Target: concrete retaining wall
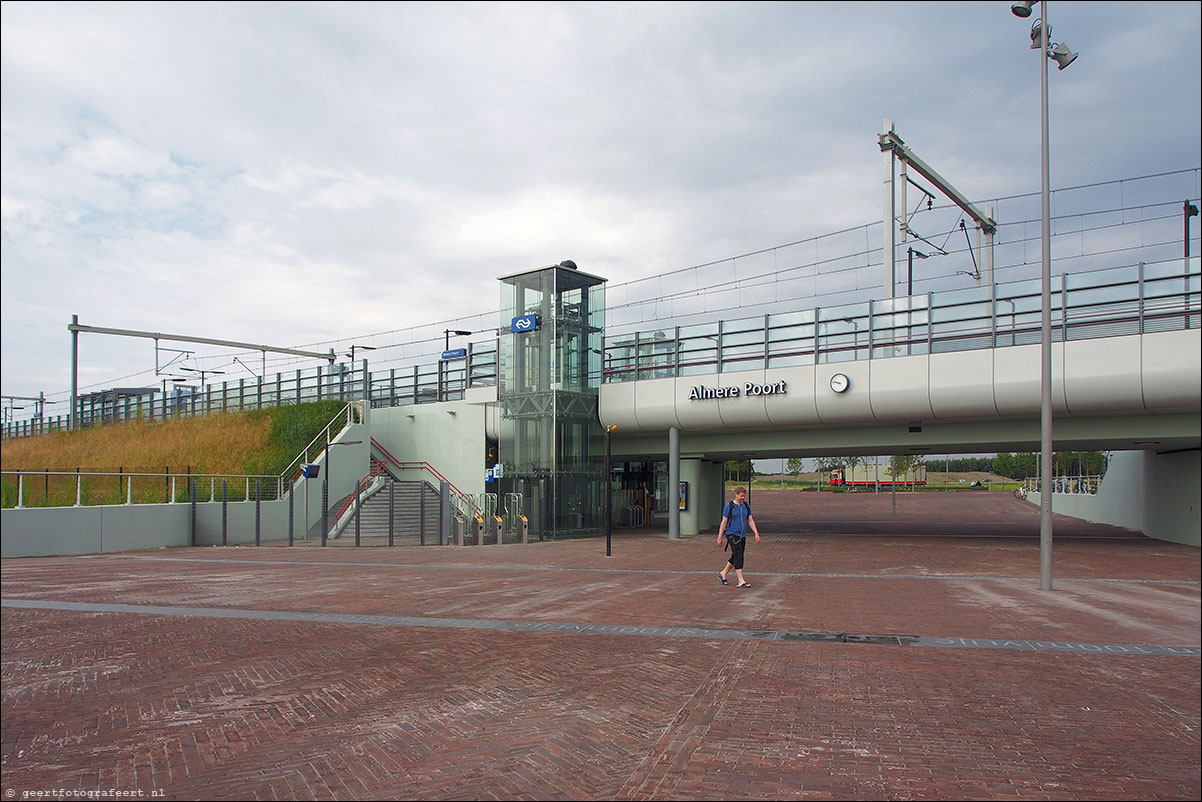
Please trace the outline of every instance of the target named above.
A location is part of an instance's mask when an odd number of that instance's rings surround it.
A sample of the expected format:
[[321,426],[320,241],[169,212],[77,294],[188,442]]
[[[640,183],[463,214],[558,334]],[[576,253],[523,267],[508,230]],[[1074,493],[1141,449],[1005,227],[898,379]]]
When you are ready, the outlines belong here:
[[[17,557],[104,553],[159,548],[186,547],[192,543],[192,505],[181,503],[111,506],[5,509],[0,512],[0,557]],[[225,542],[229,545],[251,545],[255,544],[256,506],[254,502],[227,503],[224,518]],[[259,509],[259,540],[263,543],[288,541],[289,504],[286,500],[262,502]],[[196,505],[196,546],[221,545],[223,541],[223,512],[221,502],[207,502]],[[303,539],[303,504],[299,497],[294,512],[294,535],[297,540]]]
[[0,555],[5,558],[16,557],[98,553],[185,546],[189,544],[190,505],[184,504],[156,504],[152,505],[8,509],[0,510]]
[[[1053,512],[1093,522],[1110,524],[1140,531],[1152,538],[1196,546],[1202,545],[1202,524],[1199,513],[1199,489],[1202,485],[1202,451],[1189,451],[1180,453],[1160,454],[1152,452],[1118,452],[1113,455],[1109,467],[1096,495],[1054,494]],[[1038,496],[1028,498],[1038,503]]]

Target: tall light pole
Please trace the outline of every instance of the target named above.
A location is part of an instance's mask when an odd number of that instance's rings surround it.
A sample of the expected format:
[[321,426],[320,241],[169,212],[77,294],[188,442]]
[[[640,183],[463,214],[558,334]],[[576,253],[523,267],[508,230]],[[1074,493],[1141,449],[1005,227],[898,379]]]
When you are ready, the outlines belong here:
[[1190,218],[1199,216],[1199,209],[1187,199],[1183,203],[1184,229],[1184,255],[1185,297],[1185,328],[1190,329],[1189,298],[1190,250]]
[[605,465],[604,470],[605,492],[605,509],[606,557],[612,556],[611,549],[612,517],[612,487],[611,464],[611,436],[613,431],[617,429],[619,425],[615,424],[605,428]]
[[460,330],[444,329],[444,350],[449,351],[449,339],[451,335],[462,336],[471,335],[473,332],[466,330]]
[[[1055,58],[1061,71],[1078,57],[1065,45],[1051,43],[1051,27],[1048,22],[1048,1],[1042,0],[1042,19],[1037,19],[1031,30],[1031,48],[1040,51],[1041,78],[1041,168],[1042,190],[1041,374],[1040,385],[1041,389],[1040,418],[1041,423],[1040,510],[1040,586],[1042,590],[1052,590],[1052,511],[1053,427],[1051,394],[1052,374],[1051,320],[1050,186],[1049,145],[1048,61]],[[1039,1],[1026,0],[1012,5],[1014,15],[1024,19],[1032,15],[1032,7]]]
[[350,347],[350,351],[348,355],[353,365],[355,359],[355,354],[356,350],[365,351],[376,350],[376,347],[356,344],[352,344]]
[[324,478],[322,482],[322,513],[321,546],[326,547],[330,530],[329,511],[330,454],[331,447],[362,444],[362,441],[347,441],[331,442],[327,431],[323,460],[324,472]]

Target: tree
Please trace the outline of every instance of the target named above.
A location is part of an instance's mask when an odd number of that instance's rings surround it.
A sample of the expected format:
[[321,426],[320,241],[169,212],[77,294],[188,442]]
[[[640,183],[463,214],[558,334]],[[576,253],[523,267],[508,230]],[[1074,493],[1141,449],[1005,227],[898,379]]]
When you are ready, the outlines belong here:
[[803,471],[804,467],[804,461],[800,458],[789,458],[786,463],[787,467],[786,469],[788,474],[795,477]]
[[818,474],[818,487],[821,491],[823,480],[823,474],[841,467],[843,464],[842,458],[836,457],[820,457],[816,459]]
[[725,469],[728,481],[751,483],[754,471],[750,459],[740,459],[736,460],[728,460],[725,464]]
[[[918,455],[910,454],[905,454],[892,457],[893,480],[896,482],[899,478],[905,477],[920,466],[924,464],[923,458]],[[914,490],[914,485],[912,484],[910,489]]]

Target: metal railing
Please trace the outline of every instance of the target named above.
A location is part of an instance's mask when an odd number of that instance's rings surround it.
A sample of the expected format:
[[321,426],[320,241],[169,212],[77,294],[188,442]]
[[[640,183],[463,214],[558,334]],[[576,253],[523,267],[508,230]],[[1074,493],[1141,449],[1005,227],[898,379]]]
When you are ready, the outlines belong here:
[[333,442],[336,433],[355,423],[361,423],[365,418],[365,410],[362,402],[351,402],[346,405],[302,450],[281,473],[281,479],[285,481],[297,478],[304,466],[314,461],[317,453],[323,451],[328,443]]
[[[242,379],[192,388],[175,387],[162,394],[154,390],[143,395],[130,394],[94,393],[79,398],[78,428],[117,422],[166,420],[181,417],[243,411],[326,400],[368,403],[377,408],[463,399],[467,388],[496,384],[496,345],[486,347],[471,349],[463,359],[372,373],[366,359],[355,365],[320,366],[286,375],[278,372],[273,378]],[[0,433],[4,438],[33,436],[70,429],[69,414],[4,423]]]
[[125,472],[97,471],[3,470],[0,482],[2,489],[2,507],[10,508],[188,503],[193,500],[200,501],[268,501],[283,498],[287,487],[284,477],[269,475]]
[[[1100,474],[1090,474],[1088,475],[1066,475],[1055,477],[1052,484],[1054,494],[1075,495],[1096,495],[1104,475]],[[1015,496],[1024,499],[1033,494],[1039,494],[1041,481],[1037,476],[1024,479],[1020,487],[1015,490]]]
[[304,465],[316,458],[336,433],[350,424],[364,420],[363,402],[353,402],[346,405],[279,475],[257,475],[185,472],[115,471],[94,470],[54,471],[48,469],[3,471],[3,507],[87,506],[120,504],[189,502],[193,500],[189,487],[195,488],[196,501],[219,501],[221,486],[227,501],[256,500],[265,501],[283,499]]
[[[604,381],[617,382],[864,360],[1034,344],[1040,341],[1041,297],[1039,280],[944,292],[642,332],[606,341]],[[1052,297],[1053,340],[1065,341],[1196,328],[1200,325],[1199,259],[1194,258],[1187,273],[1181,260],[1135,265],[1061,276]]]
[[414,470],[426,473],[438,480],[440,484],[445,482],[450,489],[450,500],[456,514],[464,518],[469,519],[482,512],[470,494],[466,494],[451,482],[440,472],[429,463],[425,461],[407,461],[398,459],[376,440],[372,438],[371,443],[373,451],[381,455],[386,466],[391,466],[401,471]]

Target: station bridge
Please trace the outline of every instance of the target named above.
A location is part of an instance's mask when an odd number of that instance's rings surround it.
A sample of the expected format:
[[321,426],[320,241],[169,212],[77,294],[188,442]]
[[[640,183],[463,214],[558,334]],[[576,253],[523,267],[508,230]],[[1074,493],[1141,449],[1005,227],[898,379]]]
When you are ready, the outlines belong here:
[[[732,459],[843,455],[886,455],[1038,451],[1040,442],[1041,291],[1037,280],[642,332],[607,343],[607,380],[600,386],[599,413],[603,428],[618,426],[611,434],[614,459],[666,459],[693,496],[721,498],[723,462]],[[1061,275],[1052,295],[1053,434],[1055,449],[1143,452],[1135,503],[1146,504],[1162,491],[1173,495],[1156,503],[1181,511],[1179,526],[1198,529],[1199,448],[1202,444],[1202,338],[1199,327],[1199,260],[1177,260]],[[682,532],[704,531],[720,504],[703,504],[681,514]]]
[[[1037,280],[641,332],[607,343],[607,376],[600,389],[599,412],[603,427],[615,425],[613,453],[628,456],[666,454],[668,430],[678,430],[683,451],[717,459],[844,454],[891,454],[1035,449],[1039,443],[1041,295]],[[1193,258],[1187,271],[1183,260],[1061,275],[1052,295],[1053,407],[1057,448],[1174,451],[1199,447],[1202,400],[1202,338],[1199,327],[1199,261]]]

